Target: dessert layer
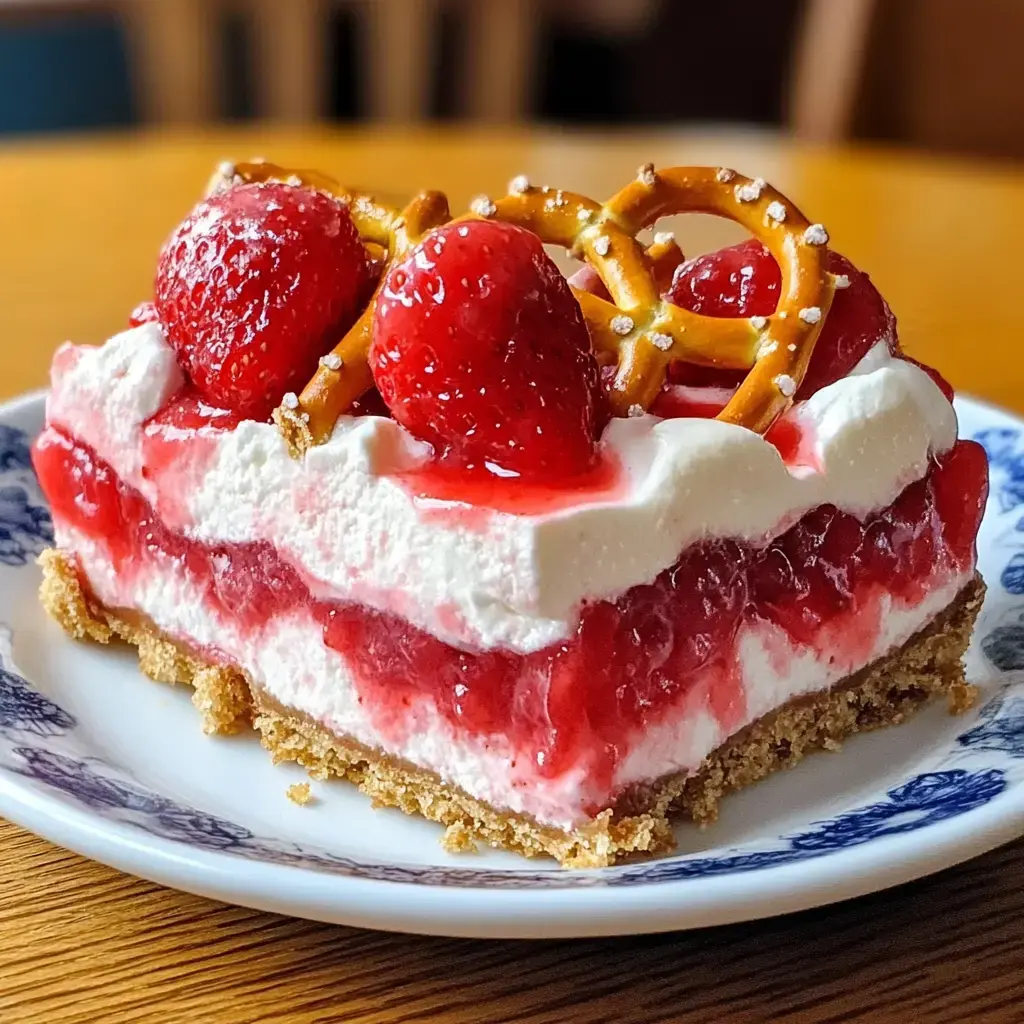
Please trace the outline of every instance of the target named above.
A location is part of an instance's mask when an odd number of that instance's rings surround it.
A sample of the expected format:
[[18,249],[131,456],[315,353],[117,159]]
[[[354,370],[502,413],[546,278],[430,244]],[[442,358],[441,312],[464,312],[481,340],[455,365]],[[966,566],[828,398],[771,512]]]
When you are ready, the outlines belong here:
[[725,537],[760,545],[787,529],[807,511],[825,503],[859,516],[886,505],[955,442],[956,418],[947,400],[926,373],[877,344],[852,373],[796,406],[781,427],[788,463],[771,440],[714,419],[612,420],[602,439],[603,469],[553,492],[493,479],[456,484],[427,470],[428,451],[391,420],[376,417],[342,418],[328,443],[293,461],[274,425],[213,417],[187,423],[166,410],[183,385],[182,375],[157,325],[147,324],[117,336],[100,348],[64,347],[55,359],[48,417],[91,448],[153,505],[166,525],[205,545],[269,543],[301,574],[318,598],[350,601],[401,617],[446,643],[473,649],[533,653],[572,636],[584,602],[611,599],[658,576],[691,543]]
[[[156,552],[128,575],[119,571],[102,545],[57,520],[58,544],[74,556],[89,587],[104,607],[139,611],[163,633],[219,663],[234,666],[268,697],[331,732],[424,768],[486,803],[562,828],[575,827],[632,785],[677,772],[692,771],[728,737],[793,698],[824,690],[905,642],[953,600],[973,576],[973,570],[955,573],[913,602],[896,601],[884,592],[839,622],[818,648],[798,644],[775,624],[758,619],[741,625],[735,639],[735,661],[724,669],[716,663],[680,682],[674,701],[664,706],[654,705],[642,720],[616,719],[615,749],[607,750],[581,692],[576,698],[577,736],[535,731],[528,709],[534,705],[554,716],[549,689],[557,683],[541,671],[522,673],[523,684],[537,687],[521,693],[521,712],[511,708],[487,730],[480,721],[438,705],[453,698],[441,678],[420,690],[405,685],[431,671],[430,665],[409,663],[406,680],[392,674],[383,680],[390,694],[368,687],[356,648],[328,646],[324,641],[324,619],[313,609],[300,605],[253,628],[210,601],[208,592],[172,557]],[[611,715],[615,697],[604,697]],[[565,686],[578,686],[576,679],[566,678]],[[850,641],[859,629],[860,643]]]
[[58,542],[77,557],[86,580],[105,606],[139,611],[169,636],[242,669],[277,700],[342,733],[420,764],[491,802],[561,826],[591,815],[631,784],[678,770],[693,769],[712,748],[760,714],[809,689],[825,687],[911,636],[973,573],[975,536],[983,502],[986,463],[978,445],[961,441],[890,505],[862,521],[827,505],[816,509],[762,549],[725,539],[693,545],[655,579],[608,602],[587,603],[574,638],[527,655],[504,651],[469,651],[446,644],[404,619],[352,601],[324,600],[269,543],[206,545],[166,526],[148,502],[92,450],[50,426],[35,445],[35,463],[51,502]]
[[[496,810],[430,772],[375,752],[271,701],[258,688],[251,694],[264,743],[277,760],[296,760],[321,777],[334,775],[354,782],[379,802],[447,824],[446,846],[465,850],[476,840],[530,855],[548,854],[570,867],[604,867],[627,853],[668,851],[674,845],[668,821],[678,815],[702,821],[714,819],[720,797],[781,767],[790,767],[814,749],[834,749],[851,733],[899,722],[934,694],[948,693],[952,711],[968,707],[973,695],[963,679],[962,660],[984,592],[980,581],[972,581],[926,626],[895,651],[846,678],[829,691],[799,698],[757,720],[711,753],[695,773],[679,773],[625,793],[616,808],[604,811],[583,826],[565,830],[542,826],[529,816]],[[217,664],[205,664],[147,627],[129,623],[84,597],[73,562],[56,550],[44,553],[43,601],[49,611],[73,636],[107,642],[115,635],[139,646],[141,666],[153,677],[167,682],[195,682],[198,704],[213,727],[231,726],[236,716],[248,713],[249,685],[240,674]]]

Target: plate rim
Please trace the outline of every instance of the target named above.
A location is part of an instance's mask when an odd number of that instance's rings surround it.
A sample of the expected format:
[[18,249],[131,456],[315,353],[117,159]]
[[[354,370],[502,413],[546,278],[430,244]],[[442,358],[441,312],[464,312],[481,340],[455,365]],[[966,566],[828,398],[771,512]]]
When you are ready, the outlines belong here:
[[[494,938],[574,938],[662,932],[755,920],[839,902],[909,882],[960,863],[1024,834],[1024,780],[1011,785],[984,805],[916,830],[880,837],[815,858],[739,872],[617,886],[511,887],[456,887],[334,874],[308,867],[255,860],[188,845],[108,820],[20,782],[18,776],[0,772],[0,815],[62,847],[138,877],[206,897],[263,910],[353,926],[443,936]],[[0,423],[33,411],[46,398],[47,389],[38,389],[0,403]],[[1024,418],[984,400],[958,395],[957,405],[1010,422],[1024,432]]]

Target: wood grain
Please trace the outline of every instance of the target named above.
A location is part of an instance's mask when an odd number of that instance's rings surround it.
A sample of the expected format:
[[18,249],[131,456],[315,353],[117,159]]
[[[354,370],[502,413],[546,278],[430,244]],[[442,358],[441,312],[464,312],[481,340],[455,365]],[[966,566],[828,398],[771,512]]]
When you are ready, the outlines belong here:
[[226,906],[133,879],[45,844],[10,824],[0,824],[0,1019],[29,1024],[77,1024],[84,1021],[128,1021],[144,1024],[203,1021],[374,1024],[499,1024],[625,1024],[773,1021],[789,1024],[864,1021],[936,1024],[1022,1021],[1020,1002],[1024,990],[1023,891],[1018,882],[1024,850],[1019,843],[939,876],[850,903],[764,922],[691,933],[628,939],[516,943],[397,936],[326,926]]
[[[392,936],[303,922],[222,905],[131,878],[56,848],[8,823],[0,823],[0,1020],[27,1024],[201,1022],[548,1024],[747,1022],[1017,1022],[1024,1021],[1023,842],[951,871],[874,897],[776,920],[680,935],[579,942],[502,943]],[[129,308],[149,293],[156,247],[194,198],[215,159],[260,153],[284,162],[324,167],[352,182],[404,193],[427,184],[449,190],[456,208],[480,191],[497,192],[514,172],[605,197],[630,178],[642,161],[729,163],[772,179],[831,229],[835,245],[869,268],[900,316],[902,337],[913,352],[940,365],[957,386],[1024,411],[1024,363],[1018,352],[1017,250],[1024,225],[1024,179],[1005,170],[904,159],[880,153],[803,150],[758,137],[661,135],[608,137],[431,133],[380,136],[294,133],[114,138],[0,148],[0,398],[43,384],[51,351],[60,340],[99,341],[124,324]],[[681,237],[690,251],[733,237],[719,225],[701,221]]]

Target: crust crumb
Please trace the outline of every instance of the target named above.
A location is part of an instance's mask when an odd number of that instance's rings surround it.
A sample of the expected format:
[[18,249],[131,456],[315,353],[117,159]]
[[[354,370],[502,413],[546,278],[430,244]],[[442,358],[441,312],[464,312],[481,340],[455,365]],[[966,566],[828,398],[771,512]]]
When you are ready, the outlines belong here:
[[441,846],[447,852],[453,854],[471,854],[478,853],[479,849],[473,833],[471,827],[461,820],[447,826],[441,840]]
[[304,806],[311,802],[313,798],[309,782],[304,782],[290,785],[286,792],[288,799],[299,806]]
[[233,734],[251,723],[251,703],[249,689],[243,676],[233,669],[206,664],[163,637],[143,621],[131,622],[126,617],[131,613],[117,613],[103,609],[89,598],[74,561],[65,553],[54,548],[43,552],[38,561],[44,572],[39,598],[47,612],[75,639],[91,639],[105,644],[120,639],[137,647],[140,669],[156,682],[190,685],[194,688],[193,703],[200,712],[203,732],[211,735]]
[[77,566],[71,558],[56,549],[45,549],[37,560],[43,572],[43,579],[40,589],[40,600],[47,613],[58,622],[70,637],[80,640],[88,639],[105,644],[109,643],[113,635],[111,629],[89,607],[81,583]]
[[977,702],[981,693],[977,686],[964,681],[952,684],[948,693],[948,707],[951,714],[960,715],[971,709]]

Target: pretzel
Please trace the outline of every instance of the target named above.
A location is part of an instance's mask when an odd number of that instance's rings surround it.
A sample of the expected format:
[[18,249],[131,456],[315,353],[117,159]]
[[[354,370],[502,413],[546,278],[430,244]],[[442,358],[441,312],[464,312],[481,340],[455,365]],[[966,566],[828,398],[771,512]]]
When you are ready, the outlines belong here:
[[400,217],[400,211],[397,207],[380,201],[370,194],[342,186],[334,179],[316,170],[298,170],[285,167],[260,159],[247,162],[220,164],[207,187],[207,195],[221,191],[238,183],[277,181],[316,189],[334,196],[347,205],[354,224],[362,240],[371,247],[386,248],[394,221]]
[[[519,225],[538,234],[544,242],[562,245],[595,267],[613,302],[586,292],[575,291],[600,360],[617,364],[609,399],[616,416],[644,413],[660,392],[670,362],[685,361],[707,366],[751,370],[718,418],[762,433],[789,407],[804,378],[813,347],[831,304],[835,286],[825,268],[827,235],[821,225],[812,225],[788,199],[760,179],[747,179],[728,169],[679,167],[656,172],[650,164],[640,169],[637,179],[603,205],[575,193],[522,186],[501,200],[476,202],[476,215]],[[691,312],[666,301],[635,236],[662,217],[685,212],[711,213],[737,221],[768,247],[783,272],[778,311],[769,317],[713,318]]]

